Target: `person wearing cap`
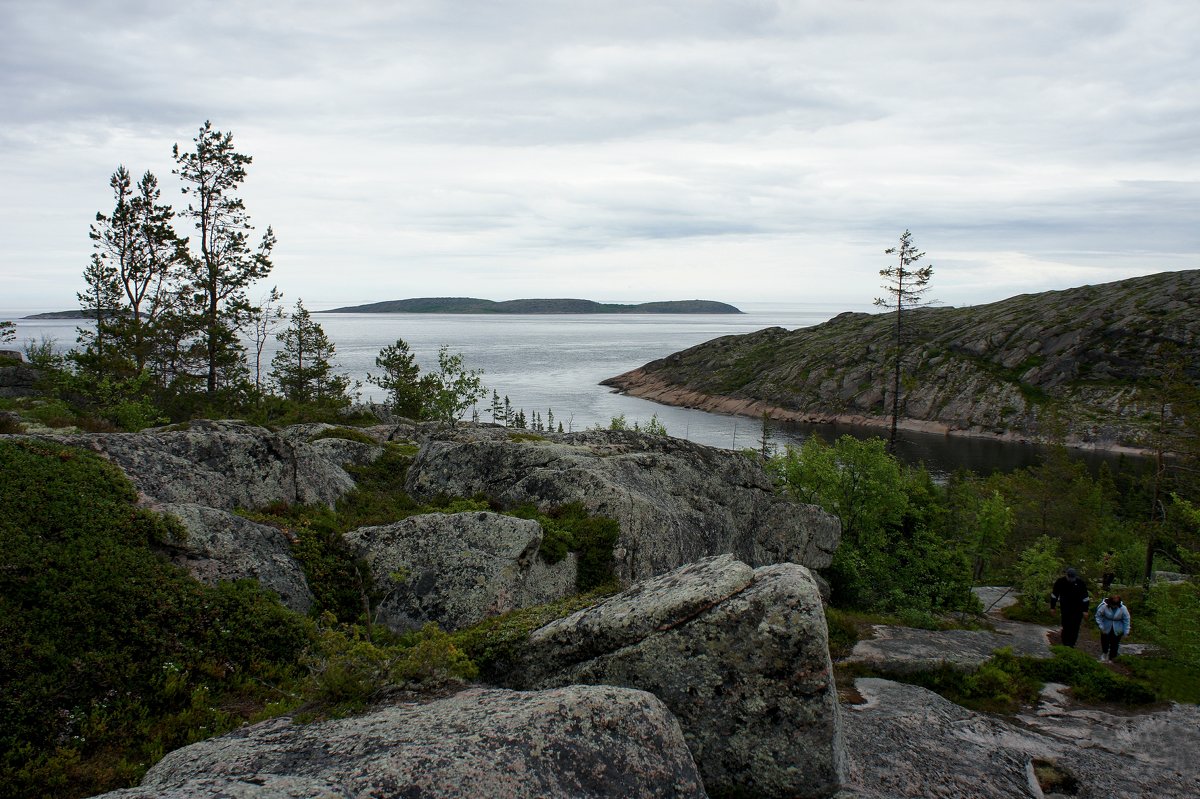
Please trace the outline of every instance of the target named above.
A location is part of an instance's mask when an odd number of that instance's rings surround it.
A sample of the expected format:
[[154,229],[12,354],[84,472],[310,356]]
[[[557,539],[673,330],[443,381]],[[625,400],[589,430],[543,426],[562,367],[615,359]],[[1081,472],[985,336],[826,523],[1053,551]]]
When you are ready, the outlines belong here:
[[1090,606],[1090,599],[1085,581],[1079,577],[1075,568],[1068,568],[1064,576],[1057,579],[1053,586],[1050,601],[1051,611],[1059,604],[1062,625],[1061,642],[1064,646],[1074,647],[1077,641],[1081,623]]
[[1108,597],[1100,603],[1096,611],[1095,619],[1100,631],[1102,653],[1099,658],[1101,662],[1117,659],[1120,639],[1129,632],[1131,619],[1128,610],[1123,604],[1120,596],[1115,594]]

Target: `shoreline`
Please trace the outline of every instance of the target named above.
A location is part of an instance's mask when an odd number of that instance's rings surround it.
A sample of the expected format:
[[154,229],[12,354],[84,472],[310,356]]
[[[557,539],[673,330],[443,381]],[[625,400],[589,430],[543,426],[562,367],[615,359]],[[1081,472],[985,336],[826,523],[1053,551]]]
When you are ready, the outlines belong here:
[[[759,419],[766,413],[771,420],[808,424],[847,425],[886,430],[890,429],[890,417],[849,414],[798,411],[773,405],[763,401],[709,394],[680,386],[649,374],[640,367],[617,376],[603,380],[600,384],[614,389],[620,393],[665,405]],[[942,422],[901,417],[897,422],[898,430],[951,437],[987,439],[1005,443],[1044,446],[1048,443],[1037,436],[1022,432],[1007,430],[999,432],[978,427],[961,427]],[[1154,451],[1111,442],[1083,441],[1076,439],[1064,442],[1066,447],[1084,451],[1141,457],[1154,457]]]

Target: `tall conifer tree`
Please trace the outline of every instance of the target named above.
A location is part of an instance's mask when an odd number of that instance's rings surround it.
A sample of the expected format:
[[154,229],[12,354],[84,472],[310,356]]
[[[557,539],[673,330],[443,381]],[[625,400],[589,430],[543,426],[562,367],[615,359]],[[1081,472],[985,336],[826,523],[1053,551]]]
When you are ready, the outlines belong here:
[[913,339],[911,323],[906,313],[933,302],[924,298],[933,272],[932,266],[916,267],[917,263],[924,257],[925,253],[918,250],[912,241],[910,232],[906,229],[900,238],[899,246],[886,249],[884,254],[897,256],[896,263],[879,271],[884,280],[882,286],[888,296],[875,299],[874,304],[895,311],[895,321],[893,343],[893,368],[890,404],[891,421],[888,442],[888,452],[894,452],[896,443],[902,368],[903,359]]
[[196,232],[195,250],[188,259],[188,293],[205,353],[205,385],[210,400],[215,397],[221,374],[245,368],[244,351],[237,338],[237,331],[249,323],[254,310],[245,293],[252,283],[267,276],[272,268],[270,256],[276,240],[269,226],[257,247],[252,249],[250,238],[253,228],[243,202],[237,194],[252,158],[235,150],[231,133],[214,130],[207,120],[193,140],[193,149],[184,152],[176,143],[173,153],[177,166],[174,172],[184,182],[183,193],[191,199],[183,216],[193,219]]

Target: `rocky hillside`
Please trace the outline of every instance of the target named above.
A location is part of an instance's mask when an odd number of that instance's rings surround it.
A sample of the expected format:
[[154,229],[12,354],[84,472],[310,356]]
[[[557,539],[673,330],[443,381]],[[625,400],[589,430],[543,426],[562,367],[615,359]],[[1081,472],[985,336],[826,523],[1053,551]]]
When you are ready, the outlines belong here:
[[[905,378],[901,407],[906,428],[1039,439],[1049,434],[1052,422],[1064,425],[1068,441],[1081,445],[1145,447],[1148,443],[1165,366],[1178,363],[1185,383],[1200,386],[1200,270],[1156,274],[1107,284],[1020,296],[987,305],[920,309],[909,316],[916,339],[904,364]],[[774,419],[885,425],[885,400],[894,318],[891,314],[844,313],[821,325],[792,331],[778,328],[714,339],[604,382],[625,392],[669,404],[758,416],[767,411]]]

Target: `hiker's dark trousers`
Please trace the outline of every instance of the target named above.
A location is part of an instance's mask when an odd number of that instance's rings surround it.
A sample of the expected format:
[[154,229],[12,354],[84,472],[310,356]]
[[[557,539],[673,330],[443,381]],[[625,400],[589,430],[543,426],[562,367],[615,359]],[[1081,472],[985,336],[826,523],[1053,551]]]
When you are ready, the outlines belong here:
[[1105,633],[1101,632],[1100,636],[1102,653],[1108,655],[1109,659],[1113,660],[1118,657],[1118,653],[1120,641],[1123,635],[1115,633]]
[[1077,641],[1082,620],[1084,614],[1077,612],[1069,612],[1063,609],[1062,616],[1062,626],[1061,641],[1064,646],[1074,647]]

